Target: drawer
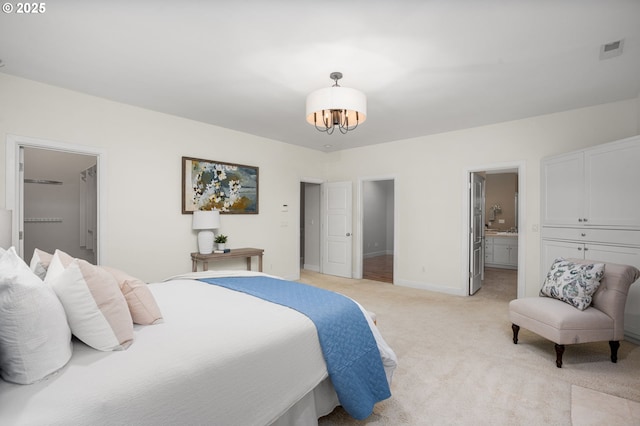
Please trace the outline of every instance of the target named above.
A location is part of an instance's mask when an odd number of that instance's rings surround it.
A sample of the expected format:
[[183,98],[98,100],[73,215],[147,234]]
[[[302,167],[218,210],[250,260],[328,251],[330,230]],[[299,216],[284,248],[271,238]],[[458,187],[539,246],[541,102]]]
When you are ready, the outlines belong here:
[[542,227],[542,238],[547,239],[566,240],[580,242],[593,242],[614,244],[632,246],[640,246],[640,230],[629,230],[586,228]]

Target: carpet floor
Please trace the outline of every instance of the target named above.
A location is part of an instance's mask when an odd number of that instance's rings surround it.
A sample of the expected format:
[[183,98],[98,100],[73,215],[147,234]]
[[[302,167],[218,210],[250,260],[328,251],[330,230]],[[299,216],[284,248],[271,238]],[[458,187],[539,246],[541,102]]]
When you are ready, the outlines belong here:
[[[367,309],[376,313],[378,326],[385,339],[397,354],[399,361],[391,387],[392,397],[377,404],[372,415],[364,421],[353,420],[340,407],[318,421],[321,426],[347,425],[572,425],[572,385],[635,402],[640,402],[640,347],[630,342],[621,342],[618,364],[609,361],[609,347],[606,342],[572,345],[565,350],[563,369],[556,368],[554,347],[552,343],[524,329],[520,331],[518,346],[513,344],[511,326],[508,317],[508,302],[515,297],[515,286],[508,276],[497,270],[491,281],[472,297],[459,297],[372,281],[347,279],[303,271],[299,281],[338,292],[357,300]],[[581,418],[589,418],[588,413],[582,413]],[[581,411],[590,408],[578,406]]]

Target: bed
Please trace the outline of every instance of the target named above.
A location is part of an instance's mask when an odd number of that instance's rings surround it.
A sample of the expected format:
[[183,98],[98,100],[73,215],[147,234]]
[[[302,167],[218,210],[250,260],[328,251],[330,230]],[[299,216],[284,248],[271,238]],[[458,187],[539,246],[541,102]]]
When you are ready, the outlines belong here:
[[[291,308],[239,291],[202,281],[227,277],[249,279],[275,278],[264,274],[247,271],[209,271],[179,276],[147,286],[162,312],[163,322],[152,325],[133,325],[133,343],[124,351],[99,351],[74,338],[71,359],[62,369],[40,381],[25,386],[0,380],[0,424],[23,425],[71,425],[125,424],[148,425],[181,424],[246,425],[282,425],[317,424],[318,418],[329,413],[341,403],[331,380],[316,326],[309,317]],[[388,385],[398,360],[364,309],[355,302],[374,338]]]

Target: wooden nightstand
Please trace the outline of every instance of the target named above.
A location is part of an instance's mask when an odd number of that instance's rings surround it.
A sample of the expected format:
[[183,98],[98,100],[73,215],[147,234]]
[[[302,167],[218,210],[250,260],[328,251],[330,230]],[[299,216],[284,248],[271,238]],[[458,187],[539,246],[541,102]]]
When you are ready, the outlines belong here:
[[247,264],[247,270],[251,270],[251,260],[253,256],[258,256],[258,271],[262,272],[263,266],[263,256],[264,250],[256,248],[238,248],[236,249],[232,249],[227,253],[223,253],[201,254],[197,252],[191,253],[192,263],[192,272],[196,272],[198,262],[202,262],[204,271],[207,271],[209,262],[235,258],[246,258]]

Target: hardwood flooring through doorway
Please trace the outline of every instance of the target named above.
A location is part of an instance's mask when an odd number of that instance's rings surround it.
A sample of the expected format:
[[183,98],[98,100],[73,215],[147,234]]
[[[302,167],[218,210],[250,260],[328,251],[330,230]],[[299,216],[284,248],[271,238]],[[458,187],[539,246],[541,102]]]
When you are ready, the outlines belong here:
[[[517,297],[517,270],[493,268],[485,268],[485,278],[482,289],[483,295],[502,299],[509,301]],[[367,279],[387,283],[393,283],[393,255],[383,255],[373,257],[365,258],[363,262],[363,279]]]
[[363,278],[371,280],[389,283],[393,283],[393,255],[382,255],[373,257],[365,258],[363,262]]

